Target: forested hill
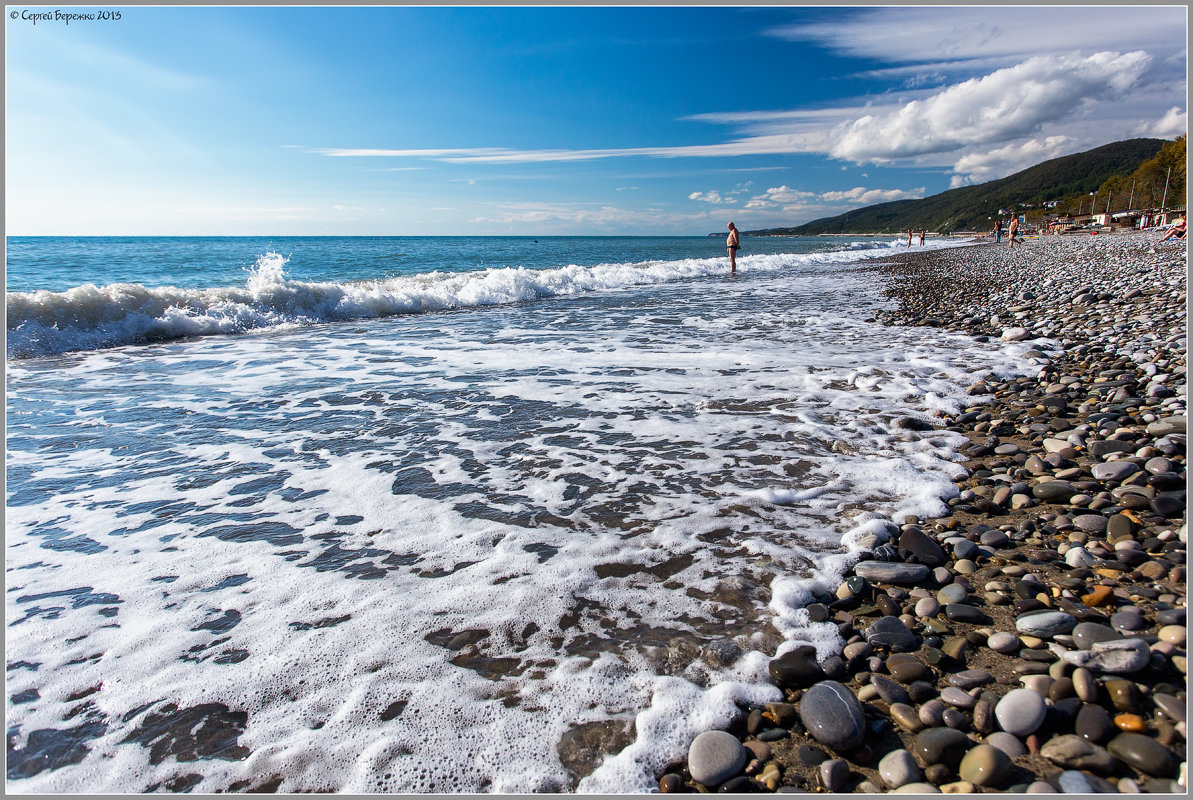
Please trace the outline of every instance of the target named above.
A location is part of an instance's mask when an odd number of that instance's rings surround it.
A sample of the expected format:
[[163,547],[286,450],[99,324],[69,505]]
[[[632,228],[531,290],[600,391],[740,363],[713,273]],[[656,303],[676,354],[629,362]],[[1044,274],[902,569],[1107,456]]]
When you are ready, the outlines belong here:
[[1115,142],[1081,153],[1052,159],[1007,177],[977,185],[948,190],[924,199],[894,201],[853,210],[838,216],[819,219],[797,227],[747,231],[754,235],[808,235],[842,233],[893,233],[910,229],[935,231],[944,233],[962,230],[986,230],[1000,210],[1020,207],[1038,207],[1047,201],[1058,200],[1095,191],[1112,175],[1134,172],[1143,162],[1157,155],[1166,140],[1141,138]]

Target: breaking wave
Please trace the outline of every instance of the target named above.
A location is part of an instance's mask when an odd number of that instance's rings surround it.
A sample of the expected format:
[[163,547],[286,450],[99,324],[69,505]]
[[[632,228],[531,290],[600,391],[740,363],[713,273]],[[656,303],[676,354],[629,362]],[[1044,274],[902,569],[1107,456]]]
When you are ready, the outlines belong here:
[[[286,258],[273,251],[258,257],[244,285],[201,289],[145,286],[138,283],[86,284],[64,291],[7,292],[7,350],[9,357],[24,358],[200,336],[234,334],[274,327],[304,325],[523,302],[724,274],[725,258],[618,263],[538,269],[502,268],[463,272],[432,272],[375,280],[343,282],[313,282],[286,279]],[[898,242],[880,239],[872,243],[853,243],[833,252],[755,255],[739,258],[740,272],[780,270],[827,263],[847,263],[892,253]]]

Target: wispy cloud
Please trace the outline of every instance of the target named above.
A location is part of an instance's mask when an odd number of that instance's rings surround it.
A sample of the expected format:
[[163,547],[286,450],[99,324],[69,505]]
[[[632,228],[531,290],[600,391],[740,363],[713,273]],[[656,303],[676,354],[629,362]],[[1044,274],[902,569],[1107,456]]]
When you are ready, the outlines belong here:
[[655,208],[641,209],[630,209],[610,204],[590,203],[542,203],[527,202],[501,204],[472,218],[469,223],[492,230],[505,230],[511,232],[523,232],[529,229],[545,233],[556,231],[564,233],[582,227],[589,230],[620,234],[685,228],[694,225],[717,223],[720,228],[723,211],[715,210],[697,213],[679,212]]
[[1164,55],[1185,49],[1182,41],[1170,33],[1186,27],[1184,6],[1116,7],[1058,6],[1034,7],[1029,6],[973,7],[923,8],[898,7],[863,9],[834,16],[831,22],[779,26],[769,31],[770,35],[790,41],[812,42],[845,55],[950,72],[973,70],[975,66],[1005,66],[1042,53],[1140,49]]
[[497,164],[571,162],[630,157],[669,158],[698,157],[730,157],[734,156],[817,152],[824,147],[819,134],[786,133],[742,138],[727,142],[701,145],[592,149],[552,149],[520,150],[490,147],[443,149],[328,148],[315,150],[326,156],[348,158],[418,158],[458,164]]

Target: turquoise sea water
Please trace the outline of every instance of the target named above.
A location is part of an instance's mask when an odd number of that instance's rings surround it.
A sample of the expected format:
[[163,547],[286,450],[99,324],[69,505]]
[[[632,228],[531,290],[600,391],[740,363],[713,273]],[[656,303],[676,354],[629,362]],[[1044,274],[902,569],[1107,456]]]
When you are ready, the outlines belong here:
[[[149,287],[212,288],[243,284],[259,257],[273,251],[286,259],[286,278],[299,281],[338,282],[385,279],[437,271],[451,273],[504,268],[544,269],[568,266],[716,258],[724,256],[724,237],[147,237],[8,237],[7,292],[45,290],[59,292],[85,284],[137,283]],[[846,249],[865,250],[890,247],[898,237],[842,239],[811,237],[748,237],[744,254],[797,254]]]
[[[225,335],[263,328],[526,301],[722,273],[726,263],[721,238],[496,237],[102,238],[9,237],[7,283],[8,355],[29,356],[199,335]],[[841,262],[855,253],[869,255],[890,251],[897,243],[891,239],[762,238],[749,240],[746,251],[757,269],[776,269],[787,263]]]

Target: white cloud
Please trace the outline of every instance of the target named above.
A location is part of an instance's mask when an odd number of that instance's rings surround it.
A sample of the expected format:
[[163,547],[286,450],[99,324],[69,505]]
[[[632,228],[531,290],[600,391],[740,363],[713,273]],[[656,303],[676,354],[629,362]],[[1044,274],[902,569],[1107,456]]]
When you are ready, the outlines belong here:
[[953,166],[954,175],[951,181],[951,188],[984,182],[1006,176],[1066,153],[1073,146],[1073,139],[1067,136],[1058,135],[1015,143],[992,150],[979,150],[968,153],[960,157]]
[[1154,123],[1141,126],[1139,133],[1143,136],[1173,139],[1188,132],[1187,110],[1174,106],[1168,110],[1162,118]]
[[839,14],[824,23],[791,25],[772,29],[771,34],[789,41],[812,41],[842,54],[900,64],[919,64],[919,69],[972,70],[979,62],[986,70],[1041,53],[1052,53],[1076,50],[1093,51],[1109,49],[1126,50],[1142,49],[1164,54],[1185,50],[1186,10],[1183,6],[1121,6],[1100,7],[1078,6],[1042,6],[914,8],[904,7],[874,8]]
[[[1153,58],[1143,51],[1123,53],[1106,51],[1087,55],[1074,54],[1041,56],[932,92],[916,92],[905,102],[865,107],[851,106],[783,112],[741,112],[697,115],[694,119],[742,126],[741,136],[726,142],[701,145],[592,149],[551,149],[519,150],[495,147],[437,149],[327,148],[314,151],[334,157],[411,158],[463,164],[507,164],[571,162],[630,157],[659,158],[692,158],[819,153],[859,163],[910,160],[938,165],[950,164],[976,145],[1007,145],[1028,137],[1038,141],[1054,141],[1058,135],[1050,126],[1062,124],[1081,135],[1074,137],[1074,148],[1099,145],[1110,139],[1138,135],[1140,114],[1166,98],[1170,109],[1149,131],[1151,135],[1173,136],[1184,130],[1185,111],[1171,105],[1171,95],[1144,101],[1142,96],[1157,89],[1141,81]],[[728,202],[731,193],[703,193],[698,199],[715,204]],[[981,172],[976,167],[960,178],[967,181]]]
[[735,203],[736,199],[732,197],[722,196],[718,191],[701,192],[697,191],[689,194],[688,199],[695,200],[718,205]]
[[814,192],[800,191],[782,184],[782,186],[768,188],[763,194],[751,198],[743,208],[750,209],[772,209],[780,207],[787,209],[793,209],[801,206],[807,201],[817,196]]
[[866,205],[904,199],[914,199],[923,197],[926,190],[924,186],[911,191],[899,189],[868,189],[864,187],[857,187],[847,190],[818,193],[799,190],[784,185],[767,189],[763,194],[753,197],[745,204],[744,209],[755,211],[781,211],[785,213],[807,212],[818,209],[826,213],[832,212],[834,205],[846,204],[855,205]]
[[820,199],[827,202],[851,202],[866,205],[897,200],[922,198],[926,189],[922,187],[910,192],[898,189],[887,190],[873,189],[867,189],[863,187],[856,187],[850,190],[825,192],[819,195]]
[[[1185,9],[1178,7],[1148,7],[1145,13],[1126,7],[1014,7],[877,8],[842,10],[830,22],[777,29],[771,33],[789,40],[810,41],[841,53],[890,64],[864,73],[871,78],[903,80],[905,86],[937,86],[866,98],[845,98],[830,107],[701,113],[684,119],[732,127],[728,140],[700,145],[580,149],[552,148],[522,150],[499,147],[440,149],[325,149],[316,151],[332,157],[382,157],[422,159],[461,164],[516,164],[574,162],[616,158],[700,158],[775,155],[820,154],[859,164],[896,162],[924,167],[952,167],[954,186],[1000,177],[1042,160],[1134,136],[1173,137],[1185,131]],[[783,208],[810,201],[808,197],[776,197],[781,187],[750,198],[745,208]],[[730,204],[743,190],[693,192],[688,198],[716,206]]]
[[366,148],[321,148],[314,151],[332,157],[346,157],[423,158],[452,163],[538,163],[586,161],[623,157],[679,158],[684,157],[728,157],[748,155],[785,154],[819,152],[823,150],[823,131],[812,134],[788,132],[770,135],[753,136],[722,143],[702,145],[596,149],[554,149],[518,150],[503,148],[410,149]]
[[1104,101],[1129,90],[1137,82],[1152,59],[1145,52],[1139,51],[1128,53],[1100,52],[1087,57],[1072,55],[1034,57],[1018,65],[960,83],[921,100],[915,100],[893,109],[877,110],[838,128],[838,141],[831,149],[831,155],[857,162],[881,162],[927,154],[946,152],[977,144],[1003,142],[1035,132],[1045,124],[1066,118],[1092,97]]

